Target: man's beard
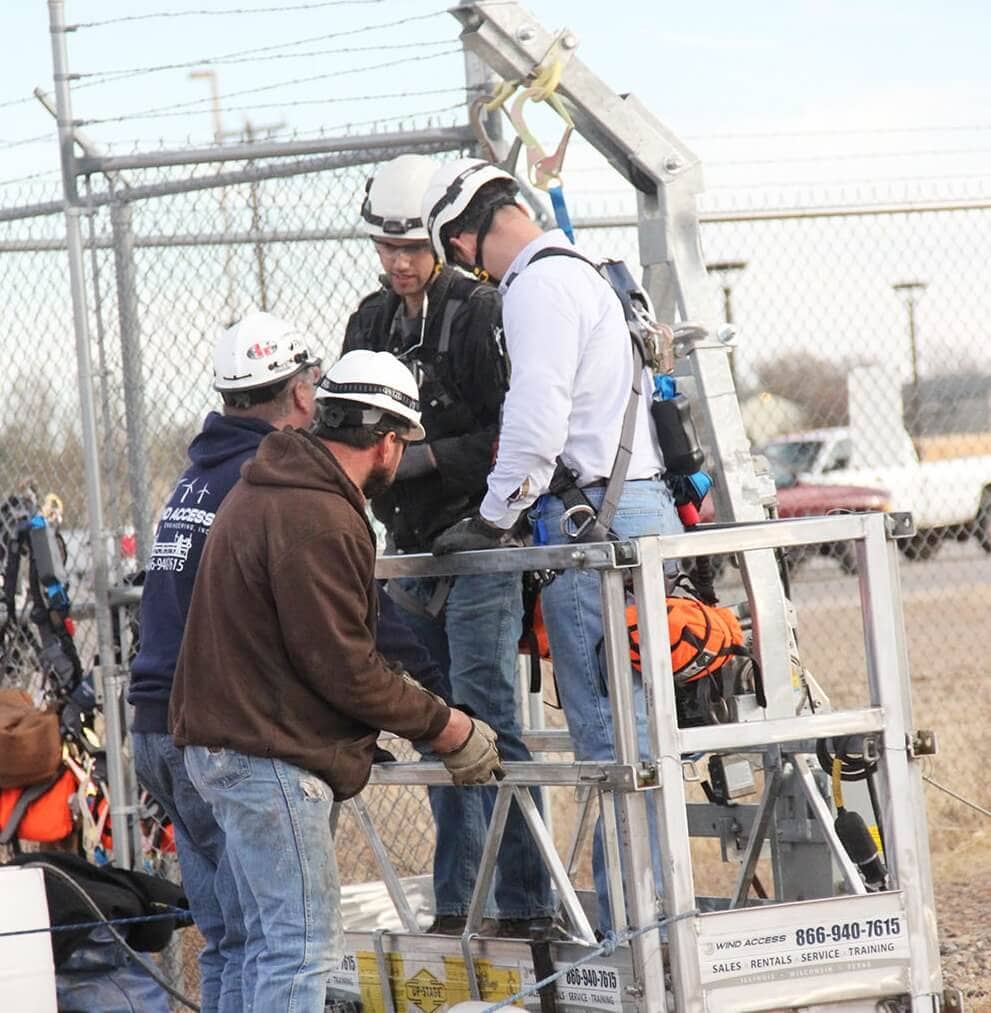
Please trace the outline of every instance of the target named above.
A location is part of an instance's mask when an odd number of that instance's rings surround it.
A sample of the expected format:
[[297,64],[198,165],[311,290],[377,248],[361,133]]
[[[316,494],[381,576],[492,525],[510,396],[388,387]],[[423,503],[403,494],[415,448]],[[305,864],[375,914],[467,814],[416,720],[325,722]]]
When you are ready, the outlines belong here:
[[387,491],[393,483],[395,475],[395,470],[380,466],[375,466],[368,475],[362,487],[362,492],[366,498],[373,499]]

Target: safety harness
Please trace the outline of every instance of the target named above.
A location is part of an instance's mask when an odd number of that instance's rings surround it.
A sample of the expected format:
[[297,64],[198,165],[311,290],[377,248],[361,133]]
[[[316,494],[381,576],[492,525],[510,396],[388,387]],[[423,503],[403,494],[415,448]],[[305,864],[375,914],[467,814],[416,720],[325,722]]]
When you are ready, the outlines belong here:
[[82,678],[82,666],[74,640],[74,625],[70,615],[71,605],[61,549],[54,529],[40,511],[18,521],[7,540],[3,587],[6,618],[5,628],[17,625],[17,596],[22,555],[29,556],[28,587],[32,605],[29,618],[38,631],[41,647],[38,657],[48,689],[56,700],[65,699],[75,690]]
[[[631,387],[624,413],[617,450],[600,506],[596,509],[578,482],[579,474],[559,457],[547,491],[561,500],[565,508],[561,522],[562,530],[570,540],[577,542],[594,542],[618,539],[611,527],[622,493],[632,455],[638,409],[642,392],[642,373],[648,357],[641,335],[643,317],[633,307],[633,294],[639,289],[625,265],[617,261],[606,261],[599,265],[575,250],[562,247],[548,247],[537,252],[529,261],[527,266],[549,257],[564,256],[584,262],[608,283],[620,302],[629,331],[633,361],[633,373]],[[507,278],[506,287],[510,286],[519,274]]]

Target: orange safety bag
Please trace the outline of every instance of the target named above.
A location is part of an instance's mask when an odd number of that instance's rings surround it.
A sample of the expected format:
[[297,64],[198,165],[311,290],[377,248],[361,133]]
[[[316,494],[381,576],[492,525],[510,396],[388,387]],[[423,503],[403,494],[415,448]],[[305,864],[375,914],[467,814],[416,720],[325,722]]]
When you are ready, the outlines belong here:
[[[52,786],[42,795],[28,805],[16,830],[16,838],[45,843],[52,843],[63,840],[73,830],[74,822],[70,801],[79,784],[72,772],[66,769]],[[0,829],[6,827],[23,792],[24,788],[5,788],[0,791]]]
[[[676,683],[687,684],[714,673],[734,657],[751,657],[745,645],[744,633],[736,616],[730,609],[705,604],[695,598],[668,596],[666,600],[673,671]],[[627,606],[626,615],[631,658],[634,669],[640,672],[640,651],[637,608],[636,604]]]

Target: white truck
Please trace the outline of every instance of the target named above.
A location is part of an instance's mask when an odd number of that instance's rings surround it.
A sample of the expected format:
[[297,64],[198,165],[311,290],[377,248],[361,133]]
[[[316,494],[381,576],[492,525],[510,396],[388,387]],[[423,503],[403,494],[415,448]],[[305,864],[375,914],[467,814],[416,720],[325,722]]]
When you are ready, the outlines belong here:
[[972,536],[984,551],[991,553],[991,454],[922,461],[902,422],[901,396],[894,378],[879,366],[853,369],[849,378],[850,425],[791,434],[773,439],[760,449],[776,470],[792,472],[799,480],[830,484],[870,486],[886,489],[890,494],[890,510],[912,512],[917,532],[916,537],[899,543],[909,558],[924,559],[932,555],[946,537],[962,541]]

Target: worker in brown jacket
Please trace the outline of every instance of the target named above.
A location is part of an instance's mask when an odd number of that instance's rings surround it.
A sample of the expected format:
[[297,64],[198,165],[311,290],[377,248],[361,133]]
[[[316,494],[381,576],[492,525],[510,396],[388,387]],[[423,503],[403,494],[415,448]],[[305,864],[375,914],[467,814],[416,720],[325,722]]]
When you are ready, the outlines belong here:
[[170,724],[193,784],[212,808],[223,831],[246,922],[246,959],[256,961],[254,1010],[323,1010],[328,975],[341,955],[340,890],[330,828],[330,804],[358,793],[368,780],[379,729],[429,744],[447,766],[456,785],[482,783],[501,773],[494,733],[487,725],[449,707],[403,672],[391,668],[376,650],[375,540],[365,514],[365,501],[391,484],[406,444],[424,439],[415,379],[389,352],[356,351],[342,357],[321,381],[314,431],[285,430],[268,435],[216,515],[198,571],[171,697]]

